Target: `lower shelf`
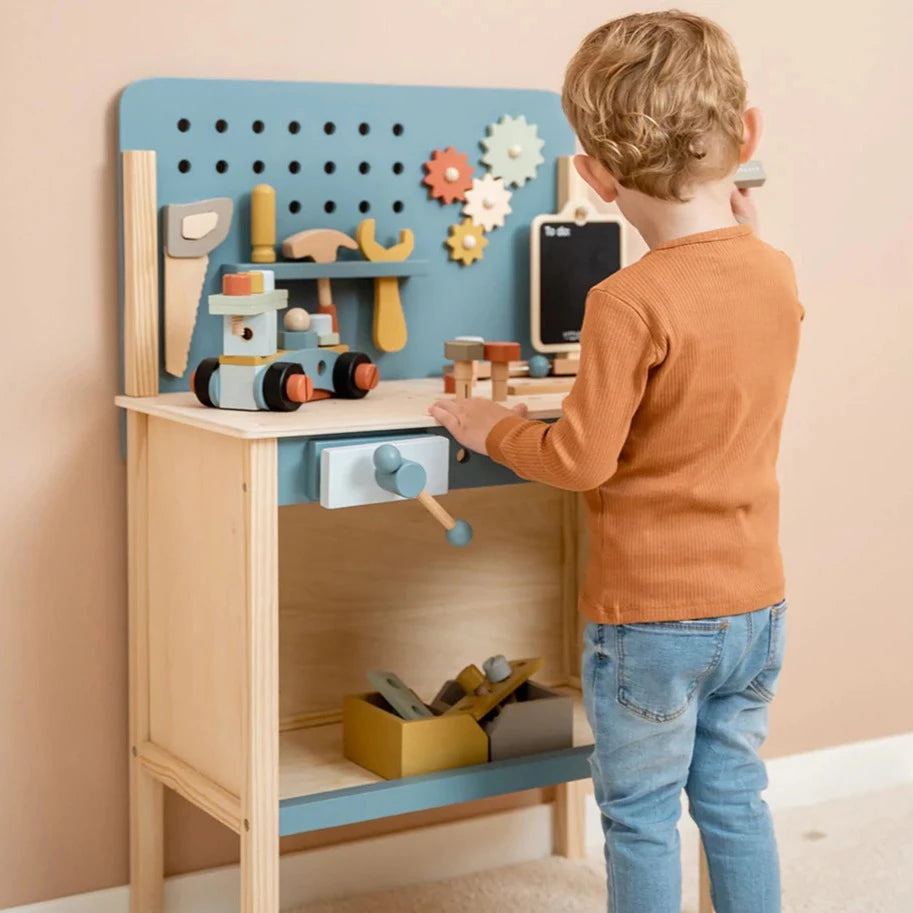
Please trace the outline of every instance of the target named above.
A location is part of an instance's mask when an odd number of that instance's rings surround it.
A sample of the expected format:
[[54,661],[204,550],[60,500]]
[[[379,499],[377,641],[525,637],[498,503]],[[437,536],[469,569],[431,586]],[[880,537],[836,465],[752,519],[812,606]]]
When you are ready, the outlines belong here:
[[343,758],[341,724],[285,732],[280,737],[280,794],[279,829],[282,836],[438,807],[585,778],[589,776],[588,758],[593,743],[577,691],[566,689],[575,696],[574,748],[407,778],[384,780]]

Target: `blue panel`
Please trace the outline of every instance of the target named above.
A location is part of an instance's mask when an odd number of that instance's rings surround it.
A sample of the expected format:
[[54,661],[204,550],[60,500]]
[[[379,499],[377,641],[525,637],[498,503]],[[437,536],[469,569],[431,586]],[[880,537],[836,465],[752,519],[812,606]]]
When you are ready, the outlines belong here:
[[593,746],[583,747],[467,767],[432,774],[386,781],[365,786],[280,801],[279,832],[282,836],[454,804],[590,777],[588,758]]
[[[249,261],[249,192],[258,183],[270,183],[277,191],[277,241],[304,228],[328,227],[354,234],[358,222],[367,215],[376,219],[379,243],[393,244],[401,227],[415,232],[414,261],[427,261],[427,273],[400,283],[410,340],[403,352],[378,354],[371,341],[373,285],[370,279],[333,279],[332,290],[338,309],[343,342],[377,360],[384,378],[436,376],[441,373],[443,340],[464,334],[521,341],[528,356],[528,243],[530,222],[536,214],[555,211],[555,156],[573,153],[573,139],[554,93],[539,91],[207,80],[154,79],[131,84],[121,96],[119,124],[119,148],[156,150],[158,206],[226,195],[235,202],[235,217],[227,239],[212,255],[203,294],[219,292],[221,265]],[[524,115],[546,141],[537,178],[514,190],[506,226],[489,234],[484,259],[467,268],[447,259],[448,226],[462,221],[461,203],[444,206],[428,197],[422,165],[434,149],[454,145],[469,156],[477,177],[482,175],[480,139],[503,114]],[[188,375],[204,357],[220,355],[221,327],[209,313],[201,306],[188,361]],[[316,284],[309,281],[290,282],[290,306],[316,306]],[[160,391],[187,390],[187,380],[160,373]],[[177,124],[184,118],[190,126],[182,132]],[[296,133],[288,128],[293,120],[301,126]],[[215,128],[220,119],[227,125],[222,133]],[[332,134],[324,131],[326,122],[335,125]],[[190,163],[185,174],[179,170],[180,162]]]

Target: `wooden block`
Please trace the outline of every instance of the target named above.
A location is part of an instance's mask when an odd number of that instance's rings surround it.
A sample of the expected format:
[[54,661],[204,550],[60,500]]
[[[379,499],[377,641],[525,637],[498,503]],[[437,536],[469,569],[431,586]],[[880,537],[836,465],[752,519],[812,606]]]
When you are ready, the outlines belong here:
[[170,374],[180,378],[185,372],[208,262],[208,256],[193,258],[174,258],[167,254],[164,258],[164,273],[165,369]]
[[322,347],[330,347],[339,345],[340,341],[340,337],[337,332],[323,334],[318,336],[318,344]]
[[250,366],[267,364],[277,359],[281,353],[276,352],[270,355],[261,356],[257,355],[219,355],[219,361],[220,365],[235,365]]
[[477,360],[481,360],[484,356],[484,344],[473,340],[451,340],[444,343],[444,354],[446,358],[455,361],[462,361],[469,362]]
[[222,353],[226,355],[255,356],[268,356],[274,354],[277,348],[277,313],[274,309],[246,316],[228,315],[223,316],[223,330]]
[[275,202],[275,189],[266,183],[254,187],[251,193],[251,263],[272,263],[276,261],[275,245],[276,231]]
[[350,351],[350,346],[343,344],[328,346],[321,347],[340,354]]
[[154,396],[158,394],[159,348],[158,227],[156,189],[156,156],[153,150],[127,150],[122,153],[123,210],[124,328],[124,392],[130,396]]
[[251,271],[247,274],[250,278],[250,294],[260,294],[264,293],[264,276],[262,271]]
[[257,374],[263,369],[261,365],[252,365],[225,364],[219,368],[219,408],[249,411],[259,411],[259,406],[256,401],[254,391]]
[[737,170],[735,176],[735,183],[738,188],[752,188],[763,186],[766,181],[766,174],[761,160],[751,160],[740,165]]
[[278,338],[280,347],[287,350],[314,348],[318,347],[319,343],[317,333],[313,331],[296,331],[285,330],[279,331]]
[[267,292],[257,295],[231,295],[217,294],[208,296],[208,309],[210,314],[251,316],[268,311],[283,310],[287,306],[288,292],[285,288],[271,292]]
[[177,258],[195,258],[208,255],[225,240],[230,229],[234,203],[228,198],[214,198],[187,204],[170,204],[163,207],[164,243],[165,251],[169,256]]
[[556,357],[552,363],[552,374],[556,376],[568,376],[577,374],[579,366],[579,358],[567,357]]
[[569,393],[575,381],[569,380],[564,381],[544,379],[508,383],[508,394],[515,396],[524,396]]
[[222,277],[222,294],[228,296],[242,296],[252,294],[252,279],[251,274],[244,272],[243,273],[227,274]]
[[332,324],[332,316],[328,314],[322,314],[319,313],[310,315],[310,330],[314,331],[318,336],[324,336],[334,332]]

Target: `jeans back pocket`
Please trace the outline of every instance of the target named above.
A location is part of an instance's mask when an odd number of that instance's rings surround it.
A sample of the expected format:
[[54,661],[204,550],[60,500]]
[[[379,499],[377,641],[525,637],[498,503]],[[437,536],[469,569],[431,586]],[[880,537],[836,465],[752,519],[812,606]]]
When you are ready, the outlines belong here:
[[656,722],[665,722],[681,716],[687,709],[700,683],[715,670],[721,660],[728,621],[689,621],[618,625],[615,630],[618,665],[618,702],[643,718]]

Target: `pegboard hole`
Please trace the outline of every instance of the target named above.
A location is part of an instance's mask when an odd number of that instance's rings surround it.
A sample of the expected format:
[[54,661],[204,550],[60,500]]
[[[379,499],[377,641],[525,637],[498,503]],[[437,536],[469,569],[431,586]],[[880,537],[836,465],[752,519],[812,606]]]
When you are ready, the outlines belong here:
[[392,131],[395,136],[399,136],[403,135],[404,131],[404,126],[400,123],[395,123],[392,128]]
[[336,203],[333,201],[327,201],[324,206],[324,210],[328,215],[334,212],[336,208]]
[[228,129],[228,122],[223,119],[218,119],[215,123],[215,128],[217,132],[222,133],[226,132]]
[[300,130],[300,123],[295,120],[288,123],[288,129],[289,133],[293,134],[297,134]]
[[370,131],[370,127],[368,123],[363,122],[359,125],[358,130],[359,134],[363,136],[367,136]]
[[325,173],[329,175],[334,173],[336,169],[335,163],[331,161],[325,162],[324,169]]
[[187,174],[191,169],[191,162],[183,158],[178,164],[178,170],[182,173]]
[[326,122],[323,128],[326,135],[331,135],[335,133],[336,127],[333,122]]
[[288,204],[289,211],[293,214],[297,214],[301,209],[301,204],[298,200],[293,200]]
[[223,160],[219,160],[216,164],[216,171],[221,174],[223,174],[227,172],[229,166],[227,161]]
[[253,171],[257,174],[261,174],[265,169],[265,165],[263,161],[257,160],[252,164]]
[[299,173],[301,168],[300,163],[296,160],[292,160],[294,161],[289,162],[288,168],[291,174],[295,174]]
[[364,200],[359,203],[358,208],[362,214],[367,213],[370,209],[370,203]]
[[370,170],[370,163],[364,161],[359,164],[358,169],[361,174],[364,175],[368,174]]
[[459,448],[456,453],[456,461],[461,464],[467,463],[470,459],[470,451],[464,448]]
[[181,132],[186,132],[190,130],[191,125],[190,121],[186,118],[181,118],[177,123],[177,129]]
[[400,213],[405,209],[404,205],[402,201],[396,201],[392,204],[392,208],[395,213]]
[[395,162],[392,167],[393,173],[398,175],[403,173],[404,168],[403,163],[399,162]]
[[258,119],[252,122],[252,128],[253,132],[259,134],[263,132],[265,128],[264,122]]
[[245,327],[242,333],[242,338],[247,341],[253,338],[253,330],[249,327]]
[[326,371],[327,367],[327,363],[322,360],[317,363],[317,371],[318,375],[323,375]]

